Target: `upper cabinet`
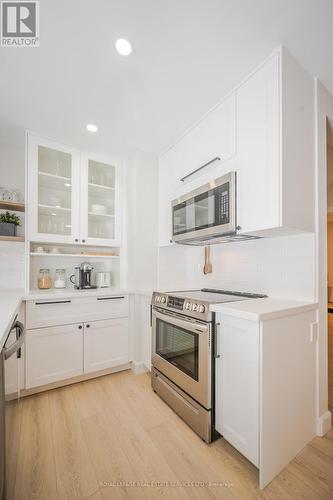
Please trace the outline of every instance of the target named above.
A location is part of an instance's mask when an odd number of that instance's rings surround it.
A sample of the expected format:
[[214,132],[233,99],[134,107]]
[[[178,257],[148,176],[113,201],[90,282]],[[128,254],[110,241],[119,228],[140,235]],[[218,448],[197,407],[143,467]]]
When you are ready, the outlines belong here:
[[120,246],[120,193],[119,170],[117,165],[104,159],[82,153],[73,148],[28,134],[28,194],[27,198],[28,212],[28,240],[35,241],[61,243]]
[[[240,234],[256,236],[269,236],[295,233],[301,231],[314,231],[314,80],[285,49],[281,47],[199,122],[178,142],[159,158],[159,245],[170,244],[171,234],[171,200],[231,171],[235,171],[237,175],[237,222]],[[199,167],[206,164],[204,168],[197,171]],[[182,180],[186,175],[192,175]]]

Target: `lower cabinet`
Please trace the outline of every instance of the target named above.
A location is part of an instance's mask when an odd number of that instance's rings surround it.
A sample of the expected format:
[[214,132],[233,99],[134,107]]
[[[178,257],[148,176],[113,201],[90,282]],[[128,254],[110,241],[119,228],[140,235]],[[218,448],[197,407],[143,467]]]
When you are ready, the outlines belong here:
[[120,319],[105,320],[86,323],[84,330],[84,372],[88,373],[97,371],[121,365],[129,362],[129,349],[128,318],[118,318]]
[[219,433],[254,464],[258,467],[259,461],[259,323],[226,316],[220,316],[217,333],[217,352],[219,356],[216,361],[216,428]]
[[77,324],[51,327],[27,331],[26,340],[26,388],[31,388],[70,378],[79,375],[83,374],[83,323]]
[[87,373],[91,373],[121,365],[129,362],[129,331],[128,318],[118,318],[114,319],[96,321],[28,330],[26,337],[26,390],[67,379]]

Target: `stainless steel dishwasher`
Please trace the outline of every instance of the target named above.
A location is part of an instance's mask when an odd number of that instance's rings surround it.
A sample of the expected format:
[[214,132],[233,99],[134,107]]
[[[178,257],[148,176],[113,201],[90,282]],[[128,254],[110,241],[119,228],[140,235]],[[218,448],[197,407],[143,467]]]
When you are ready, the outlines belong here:
[[[15,319],[15,320],[5,342],[4,346],[0,354],[0,500],[10,500],[11,496],[10,490],[13,488],[15,479],[10,476],[15,470],[20,431],[19,399],[20,393],[20,365],[21,349],[24,341],[25,331],[23,324]],[[6,464],[10,464],[10,467],[6,467]]]

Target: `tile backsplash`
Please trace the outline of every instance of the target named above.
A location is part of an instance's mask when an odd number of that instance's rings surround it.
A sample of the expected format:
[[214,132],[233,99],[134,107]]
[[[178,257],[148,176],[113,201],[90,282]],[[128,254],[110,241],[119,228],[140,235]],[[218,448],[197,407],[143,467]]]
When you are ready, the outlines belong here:
[[0,242],[0,289],[5,289],[9,288],[11,289],[24,288],[25,284],[25,244],[22,242],[4,242]]
[[311,301],[315,300],[315,239],[314,234],[305,233],[297,235],[215,245],[211,245],[211,258],[213,266],[213,273],[205,276],[202,271],[204,263],[204,248],[176,245],[161,247],[159,251],[159,279],[158,288],[167,290],[206,287],[264,293],[270,296],[300,300]]

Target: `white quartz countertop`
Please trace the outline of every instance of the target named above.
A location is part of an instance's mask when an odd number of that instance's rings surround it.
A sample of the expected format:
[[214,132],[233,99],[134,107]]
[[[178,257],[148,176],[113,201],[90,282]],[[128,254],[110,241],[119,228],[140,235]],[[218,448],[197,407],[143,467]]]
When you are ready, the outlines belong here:
[[215,312],[253,321],[261,321],[275,318],[285,316],[297,314],[297,313],[315,309],[318,307],[318,303],[303,302],[299,301],[268,297],[269,298],[253,299],[236,302],[232,302],[221,304],[211,305],[210,310]]
[[17,289],[9,290],[5,289],[0,291],[0,350],[1,350],[5,342],[16,315],[17,315],[21,304],[24,293],[24,289]]
[[153,291],[147,290],[125,289],[110,287],[112,288],[101,288],[86,290],[64,289],[56,289],[42,290],[36,289],[24,294],[23,299],[26,300],[33,300],[50,299],[75,298],[103,296],[126,295],[134,294],[151,296]]

